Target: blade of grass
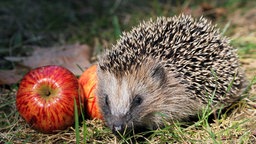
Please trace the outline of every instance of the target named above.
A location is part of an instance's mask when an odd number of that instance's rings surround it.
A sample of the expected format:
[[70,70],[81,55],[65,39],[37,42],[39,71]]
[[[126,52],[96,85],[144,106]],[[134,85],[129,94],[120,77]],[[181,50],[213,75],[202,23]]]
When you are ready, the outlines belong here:
[[230,26],[231,22],[229,20],[228,23],[226,23],[221,33],[221,35],[225,35],[225,34]]
[[83,106],[80,95],[79,97],[79,101],[80,105],[79,104],[80,108],[79,106],[80,110],[80,112],[82,117],[83,123],[83,142],[86,144],[86,137],[88,133],[87,132],[87,125],[85,123],[84,109]]
[[82,71],[80,72],[84,72],[83,68],[78,64],[75,65]]
[[80,139],[79,126],[78,110],[77,103],[76,104],[76,100],[74,97],[74,103],[75,117],[75,130],[76,140],[76,144],[79,144]]
[[119,21],[117,16],[114,16],[112,21],[114,29],[114,34],[116,39],[118,39],[120,37],[121,33],[121,31]]

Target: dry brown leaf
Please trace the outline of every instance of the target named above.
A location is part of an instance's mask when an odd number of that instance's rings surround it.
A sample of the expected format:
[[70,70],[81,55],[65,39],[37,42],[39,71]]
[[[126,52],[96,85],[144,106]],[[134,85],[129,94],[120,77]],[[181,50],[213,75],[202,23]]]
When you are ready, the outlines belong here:
[[253,136],[256,136],[256,130],[253,130],[252,133]]
[[232,23],[235,26],[233,39],[234,38],[240,38],[245,36],[256,37],[256,8],[255,8],[244,12],[245,11],[239,10],[235,11],[233,14],[229,16],[230,21],[231,19],[231,25]]
[[203,15],[208,18],[213,20],[217,19],[222,16],[225,15],[227,10],[225,8],[219,7],[215,7],[215,6],[208,3],[202,3],[202,4],[195,8],[196,9],[186,6],[188,7],[184,7],[184,10],[183,8],[182,13],[192,15],[196,17],[201,17]]
[[250,58],[245,58],[247,59],[242,59],[240,60],[244,69],[245,69],[247,77],[250,79],[251,79],[256,76],[256,59]]
[[213,20],[217,19],[226,14],[226,9],[221,7],[216,7],[208,3],[202,3],[201,6],[202,12],[204,16],[205,14],[208,18],[215,19]]
[[0,85],[5,85],[18,83],[17,82],[22,79],[23,75],[22,71],[21,71],[14,69],[12,70],[0,70]]
[[208,11],[214,9],[214,6],[208,3],[204,2],[202,4],[201,2],[201,7],[203,11]]
[[35,48],[31,56],[27,57],[19,58],[15,57],[11,57],[5,58],[11,61],[15,61],[19,63],[21,65],[32,69],[38,67],[48,65],[59,65],[64,67],[68,69],[76,75],[81,75],[83,71],[78,67],[80,67],[84,70],[91,65],[89,60],[90,56],[90,48],[86,45],[75,44],[73,45],[66,45],[57,47],[45,48]]
[[225,8],[219,7],[221,8],[216,8],[215,11],[217,17],[219,17],[224,15],[228,12],[227,11]]

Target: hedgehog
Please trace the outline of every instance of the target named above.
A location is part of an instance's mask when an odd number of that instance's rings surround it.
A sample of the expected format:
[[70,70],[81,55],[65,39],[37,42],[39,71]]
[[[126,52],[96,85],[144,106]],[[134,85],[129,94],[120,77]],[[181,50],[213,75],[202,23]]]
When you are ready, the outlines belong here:
[[115,133],[122,133],[131,131],[135,129],[143,129],[152,130],[164,127],[166,122],[187,121],[192,117],[197,116],[210,103],[211,107],[218,108],[227,107],[240,99],[247,85],[246,79],[243,71],[240,66],[236,49],[231,46],[228,39],[220,34],[219,30],[213,25],[203,17],[196,19],[189,15],[182,14],[178,16],[168,17],[159,17],[154,20],[143,21],[137,27],[133,27],[131,31],[122,33],[121,37],[111,49],[107,51],[99,58],[97,70],[98,84],[96,90],[99,107],[106,125]]

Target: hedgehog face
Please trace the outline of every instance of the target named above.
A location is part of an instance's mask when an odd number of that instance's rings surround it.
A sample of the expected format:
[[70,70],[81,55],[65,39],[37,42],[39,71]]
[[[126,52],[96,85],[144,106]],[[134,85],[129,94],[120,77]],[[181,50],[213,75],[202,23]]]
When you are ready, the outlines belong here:
[[165,87],[166,81],[166,75],[163,67],[158,64],[148,63],[139,67],[133,67],[131,71],[122,73],[120,72],[118,76],[114,73],[108,71],[104,71],[99,68],[98,71],[98,82],[97,93],[99,105],[104,117],[106,124],[114,133],[119,132],[121,133],[133,130],[144,128],[152,128],[152,119],[154,119],[157,112],[158,112],[161,105],[164,101],[161,88]]

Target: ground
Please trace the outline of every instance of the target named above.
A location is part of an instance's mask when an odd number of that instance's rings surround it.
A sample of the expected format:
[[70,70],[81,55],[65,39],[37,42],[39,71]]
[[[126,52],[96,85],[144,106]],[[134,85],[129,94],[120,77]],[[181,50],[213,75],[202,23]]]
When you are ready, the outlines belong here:
[[[238,49],[238,53],[242,66],[245,71],[247,78],[251,83],[250,89],[245,98],[234,104],[221,115],[214,118],[209,117],[207,110],[205,115],[200,117],[198,122],[185,127],[178,123],[172,124],[167,124],[166,128],[153,131],[151,135],[145,138],[144,143],[163,143],[167,142],[176,143],[256,143],[256,32],[256,2],[235,0],[237,1],[228,0],[205,3],[203,0],[193,1],[169,2],[160,0],[149,1],[127,1],[123,0],[109,1],[97,1],[91,2],[79,0],[71,1],[57,1],[54,3],[40,0],[36,2],[31,1],[13,0],[12,1],[0,2],[0,41],[0,66],[1,72],[5,70],[18,72],[22,77],[27,69],[13,58],[28,57],[33,53],[33,47],[47,48],[60,45],[68,45],[76,43],[87,44],[90,48],[90,57],[86,59],[92,63],[97,61],[96,56],[102,52],[104,48],[109,48],[119,37],[122,31],[128,31],[142,20],[152,18],[159,16],[172,16],[179,13],[191,14],[195,17],[205,16],[220,27],[220,31],[230,39],[231,45]],[[79,131],[72,127],[69,128],[56,134],[43,134],[31,129],[29,125],[21,118],[16,109],[15,104],[15,98],[19,83],[17,79],[4,83],[1,81],[7,74],[2,72],[0,79],[1,84],[0,89],[0,143],[110,143],[126,143],[135,142],[130,138],[116,138],[101,120],[88,120],[81,121]],[[138,134],[134,137],[142,137],[142,135]]]

